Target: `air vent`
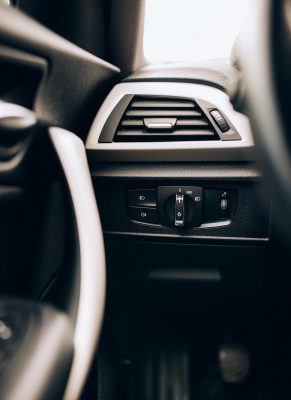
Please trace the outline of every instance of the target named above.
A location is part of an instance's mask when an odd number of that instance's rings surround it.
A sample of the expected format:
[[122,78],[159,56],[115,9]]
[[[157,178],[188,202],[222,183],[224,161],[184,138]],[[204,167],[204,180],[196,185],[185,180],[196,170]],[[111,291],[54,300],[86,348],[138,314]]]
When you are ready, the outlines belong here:
[[190,99],[166,97],[148,97],[134,96],[124,113],[118,126],[114,139],[114,141],[130,142],[145,141],[183,141],[206,140],[219,140],[219,137],[207,117],[195,102]]

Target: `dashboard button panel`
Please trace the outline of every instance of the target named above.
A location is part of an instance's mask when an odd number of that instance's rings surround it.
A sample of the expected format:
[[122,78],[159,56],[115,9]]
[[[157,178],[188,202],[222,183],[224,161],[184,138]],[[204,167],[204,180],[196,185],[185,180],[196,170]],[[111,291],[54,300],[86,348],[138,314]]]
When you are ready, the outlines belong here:
[[180,230],[184,228],[205,228],[225,226],[231,224],[235,216],[238,195],[236,190],[231,188],[217,187],[212,188],[197,186],[158,186],[157,188],[137,189],[131,189],[127,191],[127,205],[129,218],[133,221],[148,224],[164,226]]

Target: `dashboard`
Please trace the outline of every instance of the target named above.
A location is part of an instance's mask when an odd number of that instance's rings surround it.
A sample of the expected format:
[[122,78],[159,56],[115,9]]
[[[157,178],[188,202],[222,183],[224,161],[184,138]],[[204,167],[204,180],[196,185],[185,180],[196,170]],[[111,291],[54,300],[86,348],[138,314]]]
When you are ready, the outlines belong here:
[[228,292],[258,293],[262,290],[263,280],[267,263],[270,234],[270,211],[271,197],[263,182],[262,174],[256,164],[255,146],[248,118],[233,108],[228,95],[225,91],[204,83],[176,82],[156,82],[153,77],[145,81],[127,81],[115,86],[105,100],[94,120],[86,142],[86,148],[106,241],[110,269],[118,272],[118,265],[127,265],[123,272],[129,283],[138,270],[143,279],[175,283],[190,279],[193,285],[203,285],[205,291],[217,286]]

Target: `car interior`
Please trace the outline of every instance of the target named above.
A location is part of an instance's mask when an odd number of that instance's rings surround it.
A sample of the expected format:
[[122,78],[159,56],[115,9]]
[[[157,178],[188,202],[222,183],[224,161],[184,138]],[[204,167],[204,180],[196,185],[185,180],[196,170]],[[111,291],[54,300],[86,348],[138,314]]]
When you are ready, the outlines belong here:
[[0,378],[0,400],[286,400],[291,398],[291,268],[290,255],[291,233],[291,0],[70,0],[0,0]]

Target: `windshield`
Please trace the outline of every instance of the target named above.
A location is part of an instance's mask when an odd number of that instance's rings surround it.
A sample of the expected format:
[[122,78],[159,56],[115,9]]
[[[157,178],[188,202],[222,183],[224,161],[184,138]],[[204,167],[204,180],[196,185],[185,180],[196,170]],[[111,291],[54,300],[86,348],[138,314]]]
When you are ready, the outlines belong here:
[[236,38],[241,28],[251,0],[146,0],[144,42],[144,51],[146,59],[150,62],[169,62],[198,61],[206,59],[229,57],[231,53],[231,49]]

